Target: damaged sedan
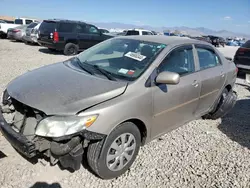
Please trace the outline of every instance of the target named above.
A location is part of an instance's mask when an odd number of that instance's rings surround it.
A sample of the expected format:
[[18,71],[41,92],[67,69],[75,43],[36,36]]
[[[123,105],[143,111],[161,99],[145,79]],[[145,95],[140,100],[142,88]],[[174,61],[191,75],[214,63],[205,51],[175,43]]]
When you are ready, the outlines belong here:
[[4,90],[0,114],[0,125],[2,134],[18,152],[27,158],[49,158],[52,166],[57,164],[66,169],[79,170],[84,159],[95,174],[104,179],[109,179],[117,177],[125,173],[131,166],[135,160],[141,146],[186,123],[199,118],[217,119],[227,114],[235,104],[238,95],[232,90],[236,81],[237,69],[233,62],[227,60],[218,50],[208,43],[201,41],[176,37],[152,36],[121,36],[104,41],[65,61],[45,66],[26,73],[11,81]]

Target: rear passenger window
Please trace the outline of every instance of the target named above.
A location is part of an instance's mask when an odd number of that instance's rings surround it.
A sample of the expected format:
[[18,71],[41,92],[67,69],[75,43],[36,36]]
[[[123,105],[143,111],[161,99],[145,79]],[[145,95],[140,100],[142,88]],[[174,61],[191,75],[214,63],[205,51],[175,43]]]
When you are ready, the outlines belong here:
[[142,30],[142,35],[152,35],[152,33],[151,32],[143,31]]
[[82,24],[81,25],[77,25],[76,28],[78,33],[87,33],[87,30],[86,25]]
[[32,20],[28,20],[28,18],[25,22],[27,23],[25,24],[29,24],[33,22]]
[[184,46],[186,47],[181,47],[174,50],[164,59],[162,63],[159,67],[159,72],[168,71],[177,73],[181,75],[189,74],[190,73],[195,72],[194,56],[193,55],[192,46]]
[[208,49],[200,48],[196,48],[197,50],[199,61],[200,66],[200,70],[201,70],[217,66],[218,65],[220,65],[220,61],[219,58],[214,51]]
[[128,30],[126,34],[127,36],[130,35],[139,35],[139,31],[133,30]]
[[23,20],[21,19],[15,19],[14,23],[15,21],[15,24],[19,24],[22,25],[23,24]]
[[75,25],[77,24],[69,23],[60,23],[58,29],[59,32],[73,32],[75,28]]

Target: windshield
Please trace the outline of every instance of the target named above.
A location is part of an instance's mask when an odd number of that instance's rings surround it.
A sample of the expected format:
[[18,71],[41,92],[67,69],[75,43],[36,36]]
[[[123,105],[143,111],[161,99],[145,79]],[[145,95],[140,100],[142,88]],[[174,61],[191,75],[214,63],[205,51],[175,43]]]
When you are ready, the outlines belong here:
[[29,24],[27,28],[33,28],[39,23],[34,23],[34,22],[30,24]]
[[94,46],[83,52],[78,55],[82,67],[96,66],[100,69],[102,69],[107,73],[116,78],[124,80],[131,81],[135,80],[142,75],[142,74],[154,60],[166,45],[164,44],[143,41],[131,39],[113,38],[114,39],[107,40]]

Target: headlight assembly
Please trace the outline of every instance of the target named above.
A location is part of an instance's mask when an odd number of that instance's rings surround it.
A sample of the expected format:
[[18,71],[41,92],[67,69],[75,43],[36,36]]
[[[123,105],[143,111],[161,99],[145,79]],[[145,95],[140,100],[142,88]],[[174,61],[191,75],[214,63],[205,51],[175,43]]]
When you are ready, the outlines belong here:
[[90,126],[94,123],[98,116],[99,115],[91,115],[89,116],[53,116],[43,119],[37,126],[35,133],[36,135],[48,137],[59,137],[68,135],[76,133],[85,129]]

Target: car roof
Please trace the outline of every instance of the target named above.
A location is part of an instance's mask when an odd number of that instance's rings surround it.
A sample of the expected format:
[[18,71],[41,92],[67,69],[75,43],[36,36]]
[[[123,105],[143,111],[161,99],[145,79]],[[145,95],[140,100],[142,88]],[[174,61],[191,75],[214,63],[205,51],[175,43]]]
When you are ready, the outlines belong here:
[[149,42],[153,42],[160,43],[168,45],[173,44],[191,43],[200,44],[210,45],[211,46],[209,43],[194,39],[193,39],[186,37],[171,36],[159,35],[133,35],[129,36],[125,36],[117,37],[118,38],[125,38],[129,39],[140,40]]
[[[67,23],[77,23],[88,24],[82,21],[71,20],[63,19],[46,19],[48,20],[43,20],[46,21],[60,22]],[[89,25],[91,25],[90,23]]]
[[132,31],[130,30],[134,31],[132,30],[137,31],[144,31],[151,32],[153,31],[142,29],[129,29],[126,31]]

